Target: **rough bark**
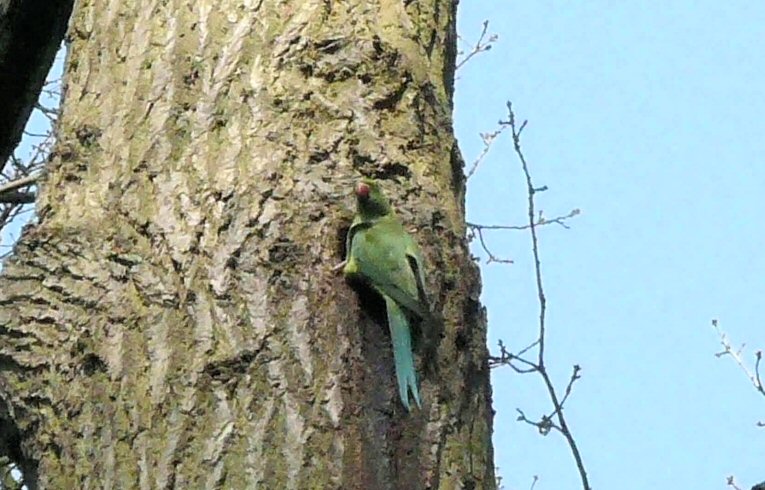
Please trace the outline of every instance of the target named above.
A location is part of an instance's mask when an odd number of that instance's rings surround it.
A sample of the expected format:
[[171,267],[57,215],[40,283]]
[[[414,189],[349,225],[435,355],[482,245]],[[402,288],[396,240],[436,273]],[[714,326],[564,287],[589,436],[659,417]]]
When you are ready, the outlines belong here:
[[19,142],[24,128],[43,85],[64,35],[74,0],[0,0],[0,171]]
[[[229,488],[348,489],[495,488],[491,442],[491,413],[484,312],[478,301],[479,277],[465,242],[463,171],[451,124],[455,5],[452,0],[390,1],[133,1],[82,0],[73,15],[58,143],[38,203],[39,223],[26,231],[0,278],[0,446],[22,465],[34,488]],[[442,332],[422,332],[416,351],[424,408],[407,415],[397,398],[389,338],[375,297],[352,289],[330,268],[343,258],[343,236],[352,216],[352,186],[360,175],[379,177],[406,224],[413,229],[425,252],[431,297],[445,321]]]

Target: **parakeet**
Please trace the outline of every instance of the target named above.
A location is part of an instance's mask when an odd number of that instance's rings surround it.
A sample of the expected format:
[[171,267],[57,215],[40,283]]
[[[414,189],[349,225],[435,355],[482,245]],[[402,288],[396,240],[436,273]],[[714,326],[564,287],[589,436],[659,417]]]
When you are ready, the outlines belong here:
[[421,407],[412,351],[410,320],[413,316],[429,322],[432,317],[426,293],[421,254],[415,240],[405,229],[395,214],[380,187],[374,180],[364,179],[356,185],[357,211],[347,235],[346,247],[347,255],[343,270],[344,275],[349,278],[362,280],[380,294],[385,302],[393,349],[395,367],[401,401],[406,409],[411,410],[409,391],[417,405]]

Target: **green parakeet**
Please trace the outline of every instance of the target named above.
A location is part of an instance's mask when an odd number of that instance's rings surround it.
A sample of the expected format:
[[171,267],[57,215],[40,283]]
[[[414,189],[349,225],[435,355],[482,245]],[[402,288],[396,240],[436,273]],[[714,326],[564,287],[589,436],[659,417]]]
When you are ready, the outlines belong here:
[[404,228],[392,209],[388,200],[377,183],[370,179],[364,179],[356,185],[357,211],[348,233],[346,245],[347,255],[343,271],[344,275],[349,278],[362,280],[380,294],[385,302],[393,349],[395,367],[401,401],[406,409],[410,410],[409,391],[417,405],[421,407],[411,345],[410,317],[414,316],[429,322],[432,316],[425,291],[421,253],[414,239]]

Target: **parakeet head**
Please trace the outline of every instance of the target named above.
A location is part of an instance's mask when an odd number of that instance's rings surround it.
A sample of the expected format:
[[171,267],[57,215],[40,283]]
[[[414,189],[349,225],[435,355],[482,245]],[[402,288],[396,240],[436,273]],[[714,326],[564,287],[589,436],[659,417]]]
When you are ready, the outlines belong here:
[[363,179],[357,185],[355,191],[357,198],[358,211],[362,216],[370,218],[378,217],[386,215],[391,211],[390,203],[383,193],[381,188],[377,182],[371,179]]

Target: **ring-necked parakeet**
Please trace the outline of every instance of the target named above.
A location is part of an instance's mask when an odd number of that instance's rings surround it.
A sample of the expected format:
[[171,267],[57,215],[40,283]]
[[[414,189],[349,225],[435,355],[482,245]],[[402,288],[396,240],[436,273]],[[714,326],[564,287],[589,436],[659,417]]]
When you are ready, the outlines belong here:
[[364,179],[356,185],[357,211],[348,233],[346,245],[347,255],[343,270],[345,277],[362,280],[380,294],[385,302],[393,349],[395,367],[401,401],[406,409],[410,410],[409,391],[417,405],[421,407],[411,345],[410,317],[415,316],[429,322],[432,316],[426,296],[421,254],[415,241],[405,229],[391,208],[379,185],[371,179]]

